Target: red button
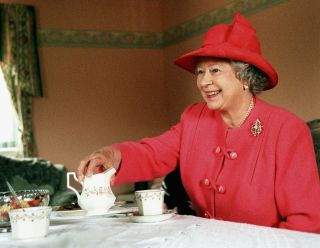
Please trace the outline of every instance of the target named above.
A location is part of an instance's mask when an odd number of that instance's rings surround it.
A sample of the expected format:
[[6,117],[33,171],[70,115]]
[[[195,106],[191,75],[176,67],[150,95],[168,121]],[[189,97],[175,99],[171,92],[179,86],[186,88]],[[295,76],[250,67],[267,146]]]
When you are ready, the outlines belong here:
[[207,218],[211,218],[212,217],[210,213],[207,211],[204,212],[204,217]]
[[208,186],[210,186],[210,180],[208,178],[204,178],[206,179],[203,179],[203,185]]
[[225,187],[222,185],[218,185],[217,188],[218,192],[222,194],[226,193],[225,192]]
[[215,151],[217,154],[221,152],[221,148],[218,146]]
[[230,158],[232,159],[236,159],[238,155],[237,154],[236,152],[230,152]]

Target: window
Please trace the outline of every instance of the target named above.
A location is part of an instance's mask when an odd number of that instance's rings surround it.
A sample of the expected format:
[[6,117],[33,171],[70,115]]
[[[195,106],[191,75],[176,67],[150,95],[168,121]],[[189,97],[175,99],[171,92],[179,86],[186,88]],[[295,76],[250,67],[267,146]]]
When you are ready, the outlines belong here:
[[18,157],[20,153],[21,155],[21,150],[19,128],[19,123],[17,118],[16,113],[12,105],[9,92],[5,83],[2,71],[0,68],[0,127],[0,154]]

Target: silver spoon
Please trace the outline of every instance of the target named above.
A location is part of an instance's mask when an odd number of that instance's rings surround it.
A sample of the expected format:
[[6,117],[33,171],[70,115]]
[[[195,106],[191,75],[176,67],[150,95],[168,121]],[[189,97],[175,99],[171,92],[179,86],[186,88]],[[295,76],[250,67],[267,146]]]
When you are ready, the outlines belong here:
[[24,212],[25,210],[22,205],[18,198],[16,193],[12,186],[11,185],[7,180],[6,182],[8,187],[10,191],[14,197],[17,203]]

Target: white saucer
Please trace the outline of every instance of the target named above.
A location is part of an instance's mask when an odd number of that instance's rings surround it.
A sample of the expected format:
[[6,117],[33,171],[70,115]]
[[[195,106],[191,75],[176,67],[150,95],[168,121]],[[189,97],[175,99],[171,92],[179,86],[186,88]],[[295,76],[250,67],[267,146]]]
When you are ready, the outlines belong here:
[[112,206],[111,208],[105,211],[98,211],[86,212],[86,216],[108,216],[118,214],[126,214],[135,212],[139,209],[136,207],[128,207]]
[[64,211],[52,211],[50,218],[51,223],[56,223],[74,221],[81,220],[85,218],[86,218],[86,212],[83,210],[66,210]]
[[81,210],[74,210],[52,211],[51,218],[51,219],[58,220],[69,220],[80,219],[85,217],[102,216],[106,216],[106,217],[117,214],[126,214],[131,213],[137,211],[137,207],[133,207],[127,208],[123,207],[113,206],[108,210],[104,211],[100,211],[88,212],[84,210],[80,209]]
[[168,212],[170,213],[166,213],[159,215],[142,216],[138,215],[130,215],[129,218],[132,222],[139,223],[146,223],[159,222],[164,221],[170,219],[173,215],[174,217],[174,213],[170,212],[172,213]]
[[88,211],[86,212],[86,216],[99,216],[104,215],[109,213],[109,210],[105,210],[101,211]]
[[79,210],[70,210],[56,211],[52,211],[52,215],[54,215],[56,217],[77,217],[84,216],[86,215],[86,211],[81,209]]

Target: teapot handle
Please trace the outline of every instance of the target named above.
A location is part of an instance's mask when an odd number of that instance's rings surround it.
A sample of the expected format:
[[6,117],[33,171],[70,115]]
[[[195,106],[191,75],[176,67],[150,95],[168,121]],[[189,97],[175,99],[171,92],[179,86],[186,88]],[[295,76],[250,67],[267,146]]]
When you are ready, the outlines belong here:
[[75,192],[79,200],[80,195],[77,190],[70,185],[70,179],[69,181],[70,177],[68,176],[72,175],[75,181],[76,181],[82,185],[84,184],[80,181],[78,179],[76,176],[75,172],[67,172],[67,188],[68,188]]

